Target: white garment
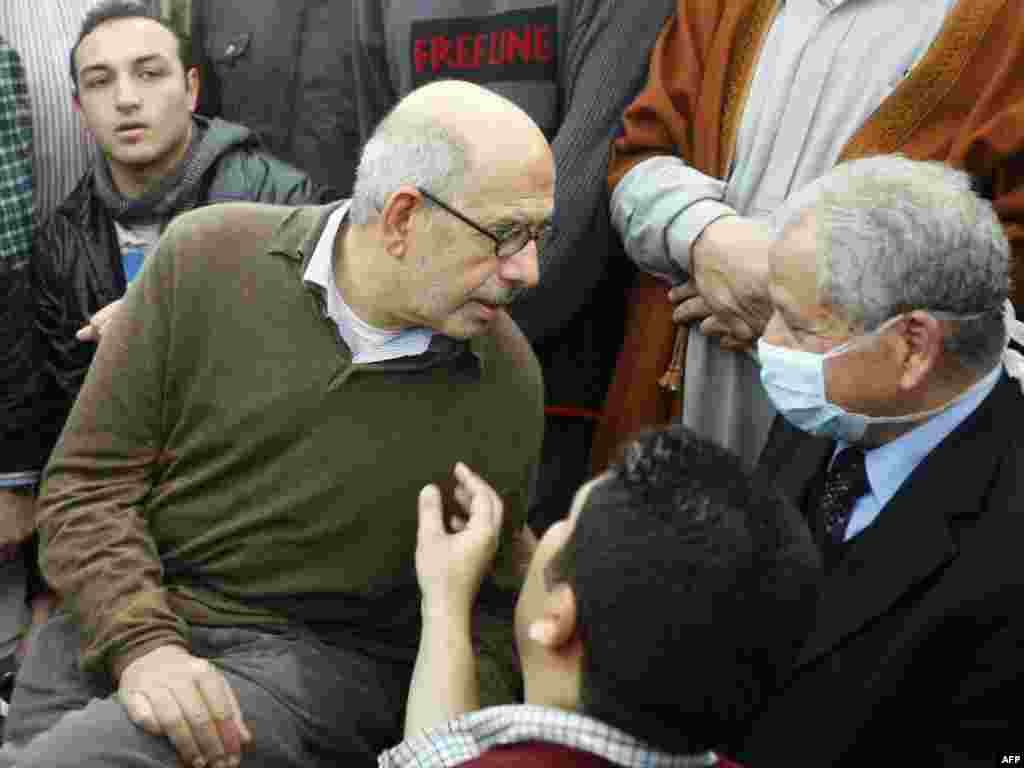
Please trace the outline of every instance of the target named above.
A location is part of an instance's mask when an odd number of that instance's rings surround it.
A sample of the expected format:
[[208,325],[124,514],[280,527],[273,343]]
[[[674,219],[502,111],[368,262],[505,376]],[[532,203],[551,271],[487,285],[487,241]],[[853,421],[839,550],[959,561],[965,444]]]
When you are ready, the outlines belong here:
[[[655,157],[637,165],[616,185],[611,202],[612,218],[632,259],[645,270],[681,281],[688,278],[690,247],[703,230],[718,217],[734,212],[764,220],[773,226],[787,217],[785,202],[790,195],[835,166],[844,145],[913,67],[937,36],[946,15],[958,0],[920,0],[910,3],[887,0],[787,0],[781,7],[763,43],[739,129],[732,166],[725,181],[702,174],[673,156]],[[759,382],[759,368],[750,356],[725,350],[694,328],[690,333],[685,372],[682,422],[740,455],[751,466],[760,453],[775,413]]]
[[[137,260],[139,268],[149,257],[158,243],[161,233],[161,227],[159,223],[139,224],[129,227],[115,221],[114,226],[126,271],[131,263]],[[133,278],[134,274],[126,274],[129,281]]]
[[422,354],[428,349],[433,332],[426,328],[410,328],[398,330],[381,329],[367,323],[360,318],[343,299],[335,281],[333,265],[334,243],[351,203],[346,202],[330,215],[303,276],[304,282],[316,284],[324,290],[327,315],[334,321],[342,338],[352,353],[352,362],[356,364],[367,364]]

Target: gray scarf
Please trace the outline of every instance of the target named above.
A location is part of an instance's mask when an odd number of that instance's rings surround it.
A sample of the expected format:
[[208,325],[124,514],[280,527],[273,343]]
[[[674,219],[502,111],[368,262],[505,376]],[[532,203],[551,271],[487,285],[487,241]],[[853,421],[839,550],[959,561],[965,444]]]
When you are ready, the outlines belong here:
[[96,163],[94,174],[96,194],[116,221],[126,225],[143,221],[166,220],[180,212],[192,208],[198,203],[200,180],[209,160],[201,150],[202,141],[206,133],[206,127],[193,117],[193,128],[191,140],[184,156],[174,169],[138,198],[126,198],[116,190],[106,158],[101,156]]

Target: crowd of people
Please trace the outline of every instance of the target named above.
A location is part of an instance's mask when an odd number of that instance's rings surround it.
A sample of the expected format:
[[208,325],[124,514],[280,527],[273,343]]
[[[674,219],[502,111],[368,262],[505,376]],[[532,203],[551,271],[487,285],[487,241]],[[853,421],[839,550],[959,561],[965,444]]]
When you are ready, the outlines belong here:
[[0,18],[0,767],[465,766],[848,766],[913,760],[943,766],[995,765],[1024,751],[1016,695],[1024,676],[1024,572],[1014,548],[1024,529],[1024,324],[1017,322],[1024,254],[1024,22],[1009,0],[654,0],[425,0],[192,0],[181,24],[156,0],[9,0]]

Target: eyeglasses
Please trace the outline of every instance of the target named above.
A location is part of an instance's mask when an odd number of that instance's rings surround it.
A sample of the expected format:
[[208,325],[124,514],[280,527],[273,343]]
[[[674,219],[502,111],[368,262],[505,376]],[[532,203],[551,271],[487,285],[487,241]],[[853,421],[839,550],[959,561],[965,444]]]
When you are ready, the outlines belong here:
[[495,255],[500,261],[510,258],[524,249],[529,242],[536,241],[539,250],[543,242],[549,237],[552,230],[551,222],[546,222],[534,228],[526,227],[518,230],[507,237],[501,238],[451,206],[434,196],[424,189],[417,187],[418,191],[426,198],[453,216],[459,219],[490,239],[495,243]]

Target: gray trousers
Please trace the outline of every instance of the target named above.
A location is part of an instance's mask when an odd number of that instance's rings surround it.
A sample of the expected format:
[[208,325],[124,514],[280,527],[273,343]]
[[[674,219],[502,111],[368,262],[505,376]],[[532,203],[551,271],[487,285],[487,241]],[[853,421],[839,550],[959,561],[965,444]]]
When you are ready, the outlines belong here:
[[[412,665],[382,661],[323,643],[307,632],[269,634],[248,629],[192,626],[191,652],[218,665],[235,693],[254,740],[242,750],[243,768],[295,768],[376,765],[376,753],[401,741],[403,708]],[[130,721],[114,693],[109,679],[85,676],[77,667],[80,638],[76,623],[66,614],[58,614],[38,630],[18,677],[5,730],[5,745],[0,754],[0,768],[16,765],[20,768],[101,768],[180,768],[176,753],[167,738],[150,735]]]

